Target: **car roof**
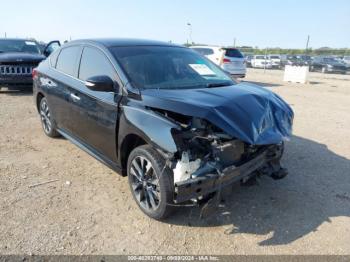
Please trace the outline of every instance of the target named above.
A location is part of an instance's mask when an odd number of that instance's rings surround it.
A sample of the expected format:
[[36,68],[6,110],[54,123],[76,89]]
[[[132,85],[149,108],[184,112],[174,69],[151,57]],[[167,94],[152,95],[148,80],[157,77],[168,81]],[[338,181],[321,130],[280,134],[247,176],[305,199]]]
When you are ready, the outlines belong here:
[[102,45],[108,48],[110,47],[121,46],[160,46],[179,47],[183,47],[185,46],[160,41],[143,39],[121,38],[97,38],[95,39],[87,39],[75,40],[68,42],[68,44],[81,43],[86,43],[97,44]]
[[0,40],[7,40],[14,41],[12,40],[27,41],[31,41],[38,42],[34,39],[22,38],[0,38]]

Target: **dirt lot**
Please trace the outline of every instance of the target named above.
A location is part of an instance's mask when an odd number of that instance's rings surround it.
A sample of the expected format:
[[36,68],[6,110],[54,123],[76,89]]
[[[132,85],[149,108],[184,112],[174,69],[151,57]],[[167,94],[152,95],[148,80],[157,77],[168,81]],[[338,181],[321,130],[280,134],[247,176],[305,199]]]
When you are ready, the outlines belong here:
[[[163,223],[151,220],[141,213],[132,199],[126,179],[118,175],[64,139],[50,139],[42,132],[38,116],[34,107],[31,94],[0,92],[0,254],[7,254],[179,254],[350,254],[350,75],[324,75],[312,72],[309,85],[282,83],[282,71],[249,70],[246,81],[259,82],[278,93],[291,104],[295,112],[294,137],[287,144],[283,162],[290,172],[289,176],[279,182],[264,177],[258,186],[248,187],[233,186],[232,191],[226,192],[226,203],[217,216],[204,220],[199,220],[199,208],[179,208],[172,218]],[[59,181],[31,188],[30,185],[55,179]]]

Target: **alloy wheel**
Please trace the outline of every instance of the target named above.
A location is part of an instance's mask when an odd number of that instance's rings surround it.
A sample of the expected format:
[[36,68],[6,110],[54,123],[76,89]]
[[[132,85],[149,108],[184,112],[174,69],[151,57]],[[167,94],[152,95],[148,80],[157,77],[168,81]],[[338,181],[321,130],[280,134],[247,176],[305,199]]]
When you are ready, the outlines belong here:
[[52,126],[51,121],[49,108],[47,104],[46,100],[45,100],[41,102],[40,109],[40,115],[43,128],[45,132],[45,133],[49,134],[52,128]]
[[140,206],[146,210],[154,210],[158,208],[160,201],[160,189],[159,180],[151,163],[148,159],[143,156],[137,156],[132,160],[130,168],[131,182],[132,189],[136,199],[139,202]]

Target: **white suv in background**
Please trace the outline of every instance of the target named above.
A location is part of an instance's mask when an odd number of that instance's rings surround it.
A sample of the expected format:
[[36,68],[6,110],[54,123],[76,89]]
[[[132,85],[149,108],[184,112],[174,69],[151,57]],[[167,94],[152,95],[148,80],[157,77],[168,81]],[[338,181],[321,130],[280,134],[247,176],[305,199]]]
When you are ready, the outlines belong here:
[[268,55],[268,58],[271,62],[272,68],[281,68],[281,56],[276,54],[272,54]]
[[252,67],[255,68],[268,68],[268,69],[272,68],[272,64],[271,60],[268,59],[268,57],[266,57],[263,55],[255,55],[251,61]]
[[191,48],[203,55],[213,62],[218,65],[224,70],[233,76],[237,78],[241,77],[245,77],[246,73],[246,69],[245,60],[243,54],[236,48],[228,48],[217,46],[191,46]]

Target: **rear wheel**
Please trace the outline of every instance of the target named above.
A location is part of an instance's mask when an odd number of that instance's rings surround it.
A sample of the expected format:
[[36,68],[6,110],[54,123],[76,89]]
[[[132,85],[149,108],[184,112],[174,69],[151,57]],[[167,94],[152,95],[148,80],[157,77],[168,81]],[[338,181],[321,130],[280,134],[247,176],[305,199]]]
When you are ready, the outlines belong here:
[[56,127],[52,118],[49,106],[48,105],[47,100],[44,96],[40,101],[39,108],[40,117],[42,126],[45,134],[50,137],[58,137],[59,135],[60,134],[56,131]]
[[173,195],[173,184],[172,173],[165,165],[165,160],[154,148],[149,145],[144,145],[134,149],[131,153],[128,159],[127,169],[129,185],[134,199],[142,211],[147,215],[152,218],[159,220],[166,218],[172,210],[172,206],[168,205],[172,203]]

